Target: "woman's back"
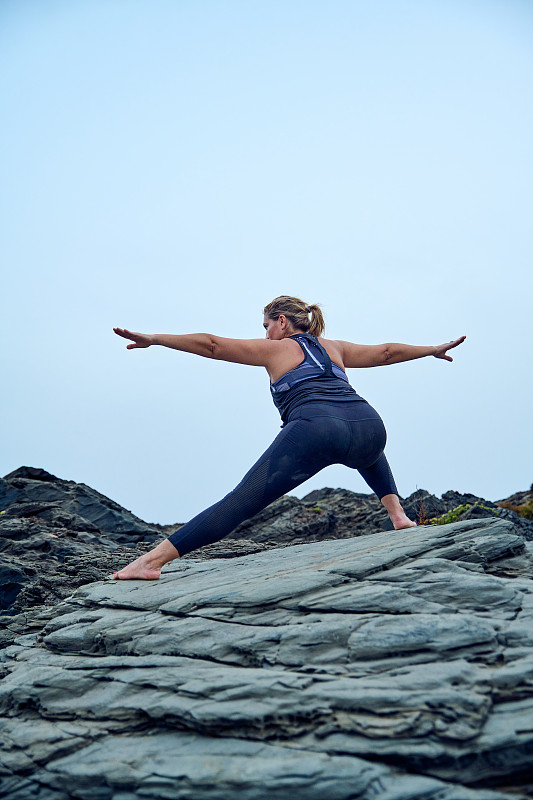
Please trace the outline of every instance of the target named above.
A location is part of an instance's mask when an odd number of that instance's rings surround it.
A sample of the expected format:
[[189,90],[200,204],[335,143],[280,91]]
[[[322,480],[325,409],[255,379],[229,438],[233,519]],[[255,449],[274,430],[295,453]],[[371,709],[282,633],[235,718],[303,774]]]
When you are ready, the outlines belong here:
[[271,382],[270,389],[274,403],[279,410],[283,423],[287,424],[295,410],[305,404],[320,402],[344,403],[362,400],[351,386],[343,369],[331,359],[330,355],[317,337],[301,332],[292,335],[283,341],[291,340],[298,344],[301,351],[298,363],[284,373],[275,381]]
[[[279,349],[279,356],[276,352],[268,371],[272,384],[276,383],[283,375],[299,366],[305,358],[305,353],[302,353],[302,348],[297,340],[293,337],[289,337],[282,340],[283,344]],[[331,361],[344,371],[345,369],[340,343],[333,340],[328,340],[321,337],[314,337],[325,350]]]

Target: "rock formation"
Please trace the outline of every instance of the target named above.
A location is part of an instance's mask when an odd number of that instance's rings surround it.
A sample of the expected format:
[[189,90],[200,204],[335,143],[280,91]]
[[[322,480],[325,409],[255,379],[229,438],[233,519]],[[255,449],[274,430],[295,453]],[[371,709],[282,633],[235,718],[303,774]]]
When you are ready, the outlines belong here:
[[[449,493],[439,500],[425,493],[407,500],[432,517],[465,505],[460,521],[396,531],[383,530],[380,506],[369,497],[340,490],[320,490],[301,500],[284,497],[222,542],[167,565],[159,582],[96,580],[88,572],[83,581],[44,596],[44,602],[32,602],[31,587],[44,587],[37,574],[29,575],[18,549],[22,588],[5,602],[0,692],[0,793],[9,800],[88,800],[154,798],[272,800],[511,800],[533,796],[533,541],[528,519],[472,496]],[[131,561],[132,551],[120,537],[131,527],[135,548],[146,547],[168,531],[139,520],[95,493],[99,511],[80,504],[78,485],[18,471],[0,483],[6,513],[0,516],[7,570],[16,547],[33,535],[50,548],[39,553],[40,563],[86,559],[96,544],[103,556],[85,568],[99,573],[110,556]],[[31,503],[56,505],[29,513]],[[54,489],[53,499],[46,500],[45,483]]]

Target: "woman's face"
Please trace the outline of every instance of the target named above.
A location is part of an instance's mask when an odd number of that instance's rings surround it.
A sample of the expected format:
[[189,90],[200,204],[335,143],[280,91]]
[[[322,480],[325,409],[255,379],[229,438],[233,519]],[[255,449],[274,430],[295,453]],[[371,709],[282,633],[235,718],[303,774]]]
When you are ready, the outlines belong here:
[[272,340],[282,340],[287,334],[287,330],[288,322],[285,316],[281,315],[277,320],[274,320],[265,315],[264,318],[263,326],[266,332],[266,338]]

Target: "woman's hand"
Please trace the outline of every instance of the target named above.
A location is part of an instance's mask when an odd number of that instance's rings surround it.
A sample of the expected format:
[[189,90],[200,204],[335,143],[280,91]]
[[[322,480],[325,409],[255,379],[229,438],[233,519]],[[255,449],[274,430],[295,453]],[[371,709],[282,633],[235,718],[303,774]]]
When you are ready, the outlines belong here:
[[126,349],[146,348],[155,343],[152,335],[135,332],[130,332],[129,330],[116,327],[112,328],[116,334],[124,338],[132,340],[133,344],[128,344]]
[[436,347],[433,354],[436,358],[440,358],[452,362],[454,359],[446,354],[448,350],[458,346],[466,339],[466,336],[462,336],[456,340]]

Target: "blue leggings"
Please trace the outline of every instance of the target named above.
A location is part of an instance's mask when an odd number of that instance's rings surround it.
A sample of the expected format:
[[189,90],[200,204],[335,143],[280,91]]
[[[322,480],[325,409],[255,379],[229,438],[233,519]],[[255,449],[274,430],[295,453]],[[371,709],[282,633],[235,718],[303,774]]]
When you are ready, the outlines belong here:
[[309,402],[295,409],[291,414],[288,422],[270,446],[248,472],[236,488],[222,499],[202,512],[168,537],[181,556],[208,544],[213,543],[225,537],[241,523],[254,515],[278,498],[305,481],[327,466],[339,463],[358,470],[363,478],[380,499],[387,494],[398,494],[394,479],[383,451],[386,441],[385,427],[378,413],[364,400],[349,402]]

